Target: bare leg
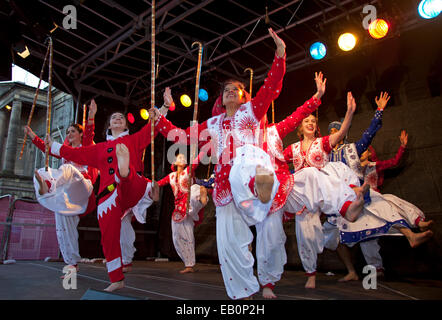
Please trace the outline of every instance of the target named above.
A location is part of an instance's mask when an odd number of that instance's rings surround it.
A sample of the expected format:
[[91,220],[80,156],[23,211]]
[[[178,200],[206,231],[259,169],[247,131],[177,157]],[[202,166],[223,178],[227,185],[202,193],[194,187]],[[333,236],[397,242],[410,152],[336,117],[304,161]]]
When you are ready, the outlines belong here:
[[183,274],[187,273],[191,273],[195,272],[193,267],[185,267],[185,269],[181,270],[180,273]]
[[337,281],[341,282],[345,282],[355,280],[359,280],[359,279],[352,262],[350,252],[348,247],[340,243],[337,248],[336,250],[338,254],[338,255],[343,262],[345,266],[348,271],[348,274],[342,278]]
[[255,184],[258,195],[259,200],[263,203],[267,203],[271,200],[271,196],[274,180],[274,175],[270,171],[263,167],[259,165],[256,168]]
[[411,247],[414,248],[420,245],[428,240],[433,236],[433,232],[430,230],[420,233],[415,233],[409,229],[407,228],[401,227],[403,228],[397,228],[400,232],[406,236],[409,242]]
[[104,291],[111,292],[112,292],[116,290],[124,288],[124,280],[116,282],[110,284],[106,289],[105,287]]
[[126,178],[129,174],[129,168],[130,154],[128,148],[123,144],[117,144],[116,147],[116,154],[118,162],[118,167],[120,175],[122,178]]
[[35,170],[34,172],[36,179],[39,184],[39,194],[42,195],[47,193],[48,191],[48,187],[46,183],[45,183],[43,179],[38,172],[38,170]]
[[127,273],[132,271],[132,266],[128,265],[130,266],[124,266],[123,269],[123,273]]
[[310,275],[312,276],[308,276],[307,281],[305,285],[305,288],[310,289],[315,289],[316,275]]
[[202,205],[203,203],[204,207],[207,203],[208,201],[207,193],[207,189],[203,186],[200,186],[200,201]]
[[350,204],[352,205],[349,206],[345,215],[345,219],[351,222],[352,222],[356,221],[362,211],[364,203],[364,199],[363,197],[366,192],[368,192],[369,188],[369,187],[368,183],[364,183],[364,185],[360,187],[357,187],[353,188],[353,189],[357,196],[357,199]]
[[263,297],[267,299],[274,299],[278,297],[273,293],[273,290],[269,287],[264,287],[263,290]]

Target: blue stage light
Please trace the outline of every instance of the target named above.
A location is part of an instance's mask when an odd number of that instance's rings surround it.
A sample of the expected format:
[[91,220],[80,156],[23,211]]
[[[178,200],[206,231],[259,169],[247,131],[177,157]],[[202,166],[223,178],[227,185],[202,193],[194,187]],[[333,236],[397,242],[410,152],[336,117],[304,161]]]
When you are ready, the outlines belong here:
[[325,57],[326,53],[326,46],[322,43],[320,42],[316,42],[312,44],[310,48],[310,53],[313,59],[318,60],[322,59]]
[[207,101],[208,99],[208,92],[204,89],[199,89],[199,99],[202,101]]
[[418,12],[421,17],[425,19],[431,19],[437,17],[440,13],[442,9],[442,0],[422,0],[419,5],[418,8]]

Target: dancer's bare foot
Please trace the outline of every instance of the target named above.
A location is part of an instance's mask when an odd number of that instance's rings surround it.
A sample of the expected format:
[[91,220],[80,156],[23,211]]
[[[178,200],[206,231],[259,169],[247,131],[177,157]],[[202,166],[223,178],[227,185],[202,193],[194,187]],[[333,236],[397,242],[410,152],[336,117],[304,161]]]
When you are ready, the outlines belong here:
[[124,288],[124,280],[122,280],[117,282],[111,283],[106,289],[105,287],[104,291],[111,292]]
[[264,287],[263,289],[263,293],[262,293],[264,298],[267,299],[274,299],[278,297],[274,294],[274,293],[272,289],[268,287]]
[[153,201],[157,202],[159,199],[159,186],[155,181],[152,186],[151,194],[152,198]]
[[185,269],[181,270],[180,273],[183,274],[187,273],[191,273],[195,272],[193,268],[194,267],[185,267]]
[[122,178],[126,178],[129,174],[129,168],[130,154],[128,149],[126,145],[122,144],[117,144],[116,147],[116,154],[118,162],[118,167],[120,175]]
[[310,289],[315,289],[316,277],[315,275],[311,275],[313,276],[308,276],[307,281],[305,285],[305,288]]
[[347,275],[342,278],[338,280],[338,282],[342,282],[355,281],[359,280],[359,278],[357,274],[355,273],[357,272],[349,272]]
[[412,235],[407,237],[412,248],[415,248],[427,241],[433,236],[433,232],[431,230],[427,230],[427,231],[419,233],[412,233]]
[[208,200],[207,194],[207,190],[204,186],[200,186],[200,199],[201,205],[202,203],[204,207],[207,204]]
[[255,182],[256,192],[257,190],[259,200],[263,203],[267,203],[271,200],[271,196],[274,180],[274,174],[267,169],[259,165],[257,165],[256,170]]
[[47,184],[46,184],[41,176],[38,172],[38,170],[35,170],[34,173],[37,181],[39,185],[39,194],[42,195],[47,193],[48,192],[48,188]]
[[432,226],[434,222],[433,220],[428,220],[430,221],[419,221],[418,226],[420,231],[424,231],[428,230]]

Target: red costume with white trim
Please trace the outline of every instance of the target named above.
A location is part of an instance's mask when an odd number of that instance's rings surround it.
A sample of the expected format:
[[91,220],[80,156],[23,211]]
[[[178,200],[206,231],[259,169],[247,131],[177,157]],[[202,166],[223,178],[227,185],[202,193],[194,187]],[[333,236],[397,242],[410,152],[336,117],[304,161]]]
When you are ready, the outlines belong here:
[[[122,264],[120,240],[121,219],[126,210],[135,206],[144,195],[147,185],[151,181],[146,178],[137,174],[136,168],[139,164],[143,151],[150,143],[151,139],[150,128],[151,126],[149,121],[141,130],[134,134],[121,137],[111,141],[102,142],[92,146],[77,148],[71,148],[67,146],[58,144],[54,142],[51,149],[52,153],[57,154],[65,158],[80,164],[94,167],[100,170],[100,179],[99,194],[108,191],[104,196],[100,197],[97,210],[98,220],[102,235],[102,244],[105,257],[107,261],[107,268],[111,282],[117,282],[123,280]],[[118,163],[116,155],[116,145],[121,143],[125,144],[129,150],[130,154],[130,171],[128,177],[122,178],[118,172]]]

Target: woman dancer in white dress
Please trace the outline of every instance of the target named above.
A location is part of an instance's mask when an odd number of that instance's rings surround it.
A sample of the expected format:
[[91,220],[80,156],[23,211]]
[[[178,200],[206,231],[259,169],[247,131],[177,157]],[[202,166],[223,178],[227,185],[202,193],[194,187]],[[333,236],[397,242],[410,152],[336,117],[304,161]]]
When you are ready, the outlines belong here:
[[[312,170],[327,175],[329,180],[341,182],[339,189],[331,185],[323,187],[324,193],[323,198],[325,202],[338,202],[339,213],[349,221],[354,221],[358,218],[360,211],[356,214],[348,210],[355,193],[358,195],[357,199],[358,205],[362,208],[364,202],[362,195],[368,191],[369,185],[365,184],[361,187],[358,179],[351,169],[342,163],[328,163],[328,155],[334,146],[345,137],[350,126],[353,115],[356,109],[356,104],[350,91],[347,96],[347,110],[345,118],[339,131],[328,136],[320,137],[316,116],[312,115],[306,117],[298,128],[299,142],[291,145],[284,150],[285,160],[293,163],[295,171],[294,175],[295,183],[299,185],[298,193],[291,193],[295,196],[302,194],[309,199],[315,199],[318,187],[311,187],[307,184],[303,185],[306,181],[304,176],[305,170]],[[327,215],[334,214],[332,206],[325,206],[325,210],[312,206],[303,208],[299,206],[299,201],[292,201],[297,198],[289,196],[285,210],[291,213],[296,213],[296,234],[299,254],[307,277],[306,288],[316,288],[316,269],[317,255],[323,251],[324,237],[320,220],[320,211]]]
[[[95,195],[93,191],[93,184],[97,176],[97,170],[86,166],[82,166],[62,159],[62,164],[59,169],[48,168],[48,172],[43,168],[35,170],[34,183],[36,197],[40,204],[46,208],[54,212],[55,216],[56,230],[57,238],[63,258],[69,269],[74,269],[78,271],[78,262],[82,259],[79,253],[78,234],[77,229],[80,217],[95,210],[96,206]],[[84,132],[81,125],[73,124],[67,128],[65,143],[73,147],[87,146],[93,144],[94,132],[94,120],[97,109],[96,103],[93,99],[89,107],[88,118]],[[25,131],[32,139],[32,141],[40,150],[45,151],[45,146],[43,141],[32,131],[30,127],[25,126]]]

